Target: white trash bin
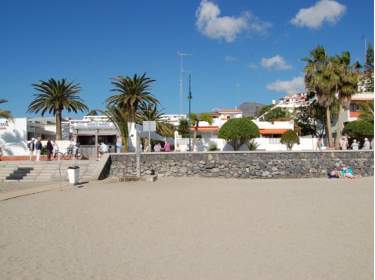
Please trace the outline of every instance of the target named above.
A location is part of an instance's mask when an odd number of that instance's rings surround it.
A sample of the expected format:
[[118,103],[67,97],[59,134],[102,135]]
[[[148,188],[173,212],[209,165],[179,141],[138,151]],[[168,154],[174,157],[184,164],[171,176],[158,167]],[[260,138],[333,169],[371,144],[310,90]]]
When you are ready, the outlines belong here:
[[80,170],[79,166],[71,166],[67,168],[69,183],[75,185],[79,183],[79,176]]

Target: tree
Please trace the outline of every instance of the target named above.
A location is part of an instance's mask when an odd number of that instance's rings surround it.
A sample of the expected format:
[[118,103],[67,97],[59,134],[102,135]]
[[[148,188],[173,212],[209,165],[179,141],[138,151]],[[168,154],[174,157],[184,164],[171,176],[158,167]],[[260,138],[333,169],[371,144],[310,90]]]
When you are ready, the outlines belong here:
[[373,123],[363,120],[355,120],[357,121],[350,122],[346,124],[344,128],[343,133],[349,136],[357,139],[361,139],[365,137],[373,138],[374,132],[374,127]]
[[295,109],[295,122],[300,129],[300,135],[302,136],[311,135],[317,137],[323,137],[325,130],[324,131],[325,117],[325,108],[319,105],[319,102],[313,101],[307,106],[302,106]]
[[340,142],[342,134],[343,126],[343,121],[342,117],[344,110],[349,108],[350,103],[352,95],[357,92],[358,78],[358,74],[355,72],[350,64],[350,53],[347,51],[343,52],[341,56],[337,56],[331,59],[337,79],[336,90],[336,95],[338,99],[338,103],[339,107],[338,117],[336,129],[336,134],[335,145],[336,149],[340,149]]
[[291,130],[289,130],[281,136],[280,143],[285,144],[287,145],[287,149],[291,151],[294,144],[298,144],[300,143],[299,138],[295,131]]
[[98,111],[100,110],[94,109],[90,110],[87,114],[89,116],[98,116]]
[[259,130],[254,122],[247,118],[234,118],[228,120],[220,129],[218,135],[219,138],[223,138],[231,144],[234,150],[238,150],[241,146],[249,141],[254,138],[259,137]]
[[128,144],[129,132],[128,121],[128,117],[127,113],[117,106],[109,106],[103,113],[111,120],[118,130],[119,130],[122,144],[124,148],[124,152],[128,152],[129,150]]
[[359,119],[366,121],[367,121],[373,124],[374,122],[374,104],[372,101],[368,101],[370,102],[367,102],[360,104],[360,112]]
[[193,142],[193,146],[195,146],[196,142],[197,134],[199,126],[200,121],[204,121],[210,124],[211,125],[213,121],[213,119],[211,115],[207,113],[195,114],[197,113],[191,113],[189,117],[191,123],[194,128]]
[[[6,110],[0,109],[0,118],[8,119],[12,119],[12,115],[10,111]],[[7,103],[8,101],[4,99],[0,99],[0,104]]]
[[111,91],[115,92],[115,94],[106,99],[109,116],[112,115],[113,122],[116,122],[119,129],[123,131],[122,136],[122,144],[126,153],[128,150],[128,126],[130,122],[136,123],[137,119],[137,115],[142,105],[149,104],[157,104],[160,102],[150,93],[151,84],[156,81],[147,77],[146,78],[146,73],[140,76],[136,74],[132,77],[128,76],[118,76],[112,80],[113,89]]
[[374,92],[374,51],[372,46],[370,42],[367,47],[364,73],[362,78],[366,93],[367,92]]
[[33,84],[34,89],[38,91],[39,93],[34,94],[34,100],[30,104],[27,111],[36,113],[41,112],[42,117],[46,113],[53,114],[56,119],[56,140],[61,140],[62,134],[61,122],[62,120],[62,112],[65,110],[69,112],[75,112],[73,113],[88,111],[88,107],[83,102],[79,96],[80,88],[79,84],[75,84],[72,82],[68,82],[66,79],[56,80],[52,78],[47,81],[40,81],[37,83]]
[[150,93],[151,84],[156,81],[147,77],[145,72],[143,75],[139,76],[136,73],[133,77],[125,76],[127,77],[119,76],[113,79],[112,84],[114,88],[111,90],[116,93],[108,98],[107,97],[107,102],[108,106],[117,106],[126,112],[128,117],[128,122],[136,122],[137,112],[142,104],[157,104],[160,102]]
[[290,113],[284,108],[276,107],[278,108],[271,109],[263,115],[264,120],[269,122],[280,121],[284,121],[289,120],[292,118]]
[[183,137],[181,138],[186,138],[190,136],[190,132],[189,121],[186,119],[180,119],[179,122],[178,129],[177,129],[179,134]]
[[318,46],[318,47],[312,50],[309,57],[304,59],[308,63],[305,67],[305,83],[306,89],[308,94],[314,94],[318,102],[321,106],[325,108],[325,119],[326,123],[325,125],[326,129],[325,129],[327,137],[328,137],[329,147],[333,147],[332,127],[331,120],[331,107],[335,101],[335,92],[338,78],[335,71],[334,66],[331,59],[327,55],[325,50],[322,46]]
[[372,70],[373,72],[374,66],[374,51],[373,47],[371,43],[368,43],[366,54],[365,70]]
[[162,120],[164,113],[158,109],[156,104],[145,103],[141,103],[141,105],[137,113],[137,123],[142,124],[143,121],[155,121],[156,123],[156,129],[157,133],[163,136],[170,137],[174,136],[174,129],[173,125],[170,124],[163,121]]

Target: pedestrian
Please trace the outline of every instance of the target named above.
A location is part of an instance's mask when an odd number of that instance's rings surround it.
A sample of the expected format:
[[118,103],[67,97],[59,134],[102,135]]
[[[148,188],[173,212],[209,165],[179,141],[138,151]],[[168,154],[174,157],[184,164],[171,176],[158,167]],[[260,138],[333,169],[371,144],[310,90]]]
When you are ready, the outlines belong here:
[[35,149],[35,138],[32,138],[27,144],[27,145],[29,152],[29,160],[31,161],[33,157]]
[[53,151],[53,158],[54,158],[58,157],[56,158],[60,159],[59,156],[58,151],[59,153],[59,148],[56,142],[57,141],[52,141]]
[[340,140],[340,146],[341,150],[347,150],[347,141],[345,137],[342,137]]
[[169,142],[165,141],[164,147],[164,151],[166,152],[170,152],[171,151],[171,147]]
[[108,152],[108,146],[103,142],[102,142],[99,147],[99,153],[100,157],[99,157],[100,159],[102,155]]
[[51,159],[53,152],[53,145],[50,139],[48,137],[47,146],[46,144],[47,153],[47,157],[48,161],[51,161]]
[[159,144],[161,143],[157,143],[154,147],[154,151],[156,152],[160,152],[162,149],[161,145]]
[[358,150],[359,148],[359,147],[358,143],[356,139],[354,139],[351,146],[352,150]]
[[364,138],[364,143],[362,149],[365,150],[370,150],[371,149],[370,144],[370,142],[368,138]]
[[42,148],[41,138],[39,136],[38,139],[36,141],[35,145],[36,161],[40,161],[40,157]]
[[321,151],[323,143],[322,144],[322,139],[320,136],[317,141],[317,145],[316,143],[317,147],[317,150],[320,151]]

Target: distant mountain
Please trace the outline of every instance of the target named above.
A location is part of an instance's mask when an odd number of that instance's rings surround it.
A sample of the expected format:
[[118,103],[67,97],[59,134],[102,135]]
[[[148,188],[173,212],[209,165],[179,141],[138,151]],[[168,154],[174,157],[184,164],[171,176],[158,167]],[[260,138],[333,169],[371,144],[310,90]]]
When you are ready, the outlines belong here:
[[243,113],[244,116],[249,117],[255,117],[260,110],[267,105],[263,104],[254,102],[245,102],[241,104],[238,107]]

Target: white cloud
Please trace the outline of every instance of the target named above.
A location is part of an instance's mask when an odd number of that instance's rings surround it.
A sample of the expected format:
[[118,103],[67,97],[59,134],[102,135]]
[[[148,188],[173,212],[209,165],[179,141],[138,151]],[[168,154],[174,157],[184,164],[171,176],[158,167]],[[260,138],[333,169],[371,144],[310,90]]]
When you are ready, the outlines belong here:
[[248,69],[249,68],[253,70],[258,68],[257,64],[253,63],[249,63],[248,65]]
[[304,83],[304,79],[303,75],[298,77],[294,77],[293,79],[289,80],[278,80],[272,83],[267,85],[267,89],[271,91],[282,92],[289,94],[292,94],[304,91],[305,87]]
[[291,65],[287,64],[285,60],[282,56],[278,55],[275,55],[275,56],[268,58],[262,58],[260,63],[262,67],[269,69],[286,70],[291,69],[292,67]]
[[343,5],[333,0],[320,0],[314,5],[308,8],[304,8],[299,10],[297,14],[291,21],[291,23],[299,27],[307,27],[315,29],[321,27],[324,22],[332,23],[336,23],[346,11],[346,6]]
[[239,60],[235,57],[231,56],[225,56],[224,58],[225,62],[232,63],[236,62]]
[[208,0],[202,0],[196,12],[196,25],[199,31],[206,36],[212,39],[223,39],[227,42],[231,42],[235,40],[240,33],[246,30],[258,33],[264,32],[270,27],[270,23],[260,21],[260,20],[249,12],[248,11],[237,17],[231,16],[220,16],[221,12],[219,6],[212,2]]

